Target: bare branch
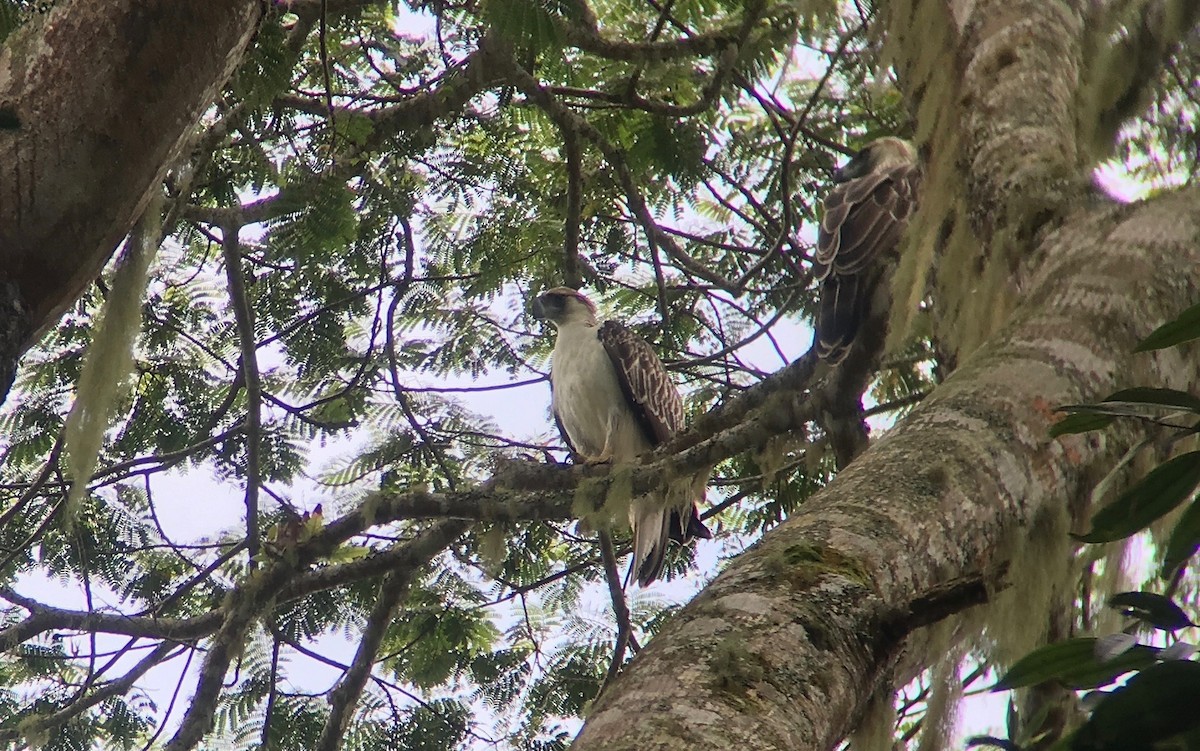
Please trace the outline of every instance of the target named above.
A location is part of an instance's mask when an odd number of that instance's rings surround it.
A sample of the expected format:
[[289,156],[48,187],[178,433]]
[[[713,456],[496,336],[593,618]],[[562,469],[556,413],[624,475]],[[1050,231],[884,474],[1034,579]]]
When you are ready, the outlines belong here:
[[621,581],[611,534],[606,531],[599,531],[599,540],[604,570],[618,630],[615,640],[613,654],[601,692],[615,679],[624,664],[624,656],[633,635],[630,614]]
[[564,229],[563,281],[566,286],[577,289],[583,287],[583,279],[580,270],[580,230],[583,192],[582,157],[578,133],[572,129],[564,127],[561,131],[566,159],[567,183],[567,205]]
[[108,699],[124,695],[132,688],[136,681],[153,667],[170,659],[173,651],[178,649],[177,645],[169,642],[162,642],[119,679],[105,684],[85,697],[70,702],[62,709],[51,714],[31,716],[22,721],[20,729],[0,730],[0,742],[14,742],[20,740],[22,736],[36,736],[58,727],[92,707]]
[[243,275],[239,239],[240,225],[227,224],[222,226],[222,246],[230,297],[239,336],[241,359],[240,372],[244,375],[247,399],[246,416],[246,484],[245,499],[246,543],[251,571],[256,568],[260,541],[258,514],[258,493],[261,480],[260,468],[262,395],[257,358],[257,346],[253,314]]
[[380,586],[378,596],[366,623],[353,661],[329,696],[331,709],[317,746],[318,751],[335,751],[339,748],[354,708],[370,675],[384,636],[391,623],[399,603],[404,597],[421,565],[434,557],[465,530],[468,525],[460,522],[447,522],[431,528],[403,547],[407,561],[397,562],[394,571],[386,576]]

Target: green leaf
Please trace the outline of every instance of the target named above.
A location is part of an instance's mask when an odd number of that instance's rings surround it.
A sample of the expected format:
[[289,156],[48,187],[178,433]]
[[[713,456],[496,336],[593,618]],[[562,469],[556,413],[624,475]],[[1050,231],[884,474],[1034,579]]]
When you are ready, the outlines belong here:
[[7,0],[0,0],[0,43],[19,26],[21,22],[20,15],[18,11],[18,7]]
[[1020,751],[1020,746],[1009,740],[992,736],[973,736],[966,741],[966,748],[987,747],[993,747],[1003,749],[1006,751]]
[[997,691],[1035,685],[1053,680],[1075,689],[1092,688],[1108,684],[1125,673],[1154,664],[1157,649],[1141,645],[1136,646],[1111,661],[1101,663],[1096,656],[1096,645],[1098,640],[1094,638],[1076,638],[1041,647],[1016,662],[991,690]]
[[[1105,428],[1113,422],[1114,417],[1106,415],[1080,412],[1071,414],[1055,423],[1050,430],[1050,437],[1056,437],[1067,434],[1076,434]],[[1066,411],[1065,407],[1059,411]]]
[[1092,530],[1076,539],[1091,543],[1107,542],[1124,538],[1141,531],[1154,521],[1172,510],[1191,496],[1200,480],[1200,450],[1178,456],[1157,467],[1113,502],[1096,513],[1092,520]]
[[1124,614],[1136,618],[1149,624],[1158,629],[1172,631],[1194,625],[1186,613],[1168,597],[1150,592],[1124,592],[1115,595],[1109,599],[1109,606],[1120,611]]
[[1071,746],[1076,751],[1129,751],[1133,749],[1152,749],[1156,742],[1190,731],[1200,726],[1200,663],[1184,661],[1171,661],[1150,666],[1129,680],[1126,685],[1114,691],[1098,705],[1088,721],[1077,733]]
[[1187,562],[1196,552],[1200,545],[1200,502],[1194,501],[1181,517],[1172,532],[1165,548],[1161,572],[1162,578],[1170,578],[1179,566]]
[[1200,398],[1190,393],[1166,388],[1139,387],[1119,391],[1104,399],[1102,403],[1120,403],[1141,404],[1176,408],[1183,409],[1200,414]]
[[1200,303],[1184,311],[1180,316],[1156,329],[1140,342],[1134,351],[1141,352],[1166,348],[1195,339],[1200,338]]
[[555,16],[562,15],[557,3],[544,0],[487,0],[484,6],[485,16],[494,28],[517,46],[537,52],[543,49],[560,47],[563,42],[562,34],[555,20]]

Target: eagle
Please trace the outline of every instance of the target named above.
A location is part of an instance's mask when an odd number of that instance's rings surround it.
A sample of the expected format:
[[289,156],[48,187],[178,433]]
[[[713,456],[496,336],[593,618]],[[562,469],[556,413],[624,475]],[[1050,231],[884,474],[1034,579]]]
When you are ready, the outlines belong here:
[[883,137],[871,142],[834,173],[835,186],[824,199],[814,263],[815,278],[822,284],[815,330],[815,344],[819,358],[836,365],[843,360],[868,313],[888,261],[893,259],[909,217],[915,209],[921,176],[914,147],[907,141],[894,137]]
[[[617,320],[598,322],[594,302],[573,288],[557,286],[536,297],[530,306],[533,317],[551,322],[557,331],[551,366],[551,408],[558,429],[573,455],[589,464],[625,463],[669,440],[684,427],[683,401],[659,357],[646,341]],[[644,587],[655,581],[662,572],[668,539],[684,544],[693,538],[710,539],[711,533],[700,520],[694,498],[683,497],[680,505],[672,506],[660,497],[646,496],[632,499],[629,514],[634,549],[628,574]]]

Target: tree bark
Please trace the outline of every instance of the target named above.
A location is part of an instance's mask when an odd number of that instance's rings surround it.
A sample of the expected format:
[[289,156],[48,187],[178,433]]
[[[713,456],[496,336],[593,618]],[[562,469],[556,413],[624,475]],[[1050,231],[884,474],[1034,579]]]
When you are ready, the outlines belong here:
[[1173,352],[1129,355],[1140,337],[1196,299],[1200,281],[1200,193],[1193,189],[1132,206],[1098,204],[1078,212],[1038,248],[1049,260],[1030,286],[1011,323],[972,356],[915,410],[790,518],[735,561],[673,619],[594,706],[573,749],[643,749],[832,749],[855,725],[878,687],[891,683],[909,633],[975,601],[977,587],[1000,587],[1012,536],[1025,535],[1042,515],[1059,513],[1090,484],[1088,470],[1113,461],[1119,441],[1091,435],[1049,440],[1055,405],[1080,402],[1138,382],[1183,388],[1195,383],[1198,369]]
[[[0,130],[0,281],[16,284],[26,314],[18,347],[26,349],[91,282],[134,222],[153,187],[158,184],[178,150],[235,69],[253,35],[262,12],[262,0],[206,0],[200,3],[171,0],[74,0],[52,10],[43,24],[22,28],[0,48],[0,108],[17,126]],[[0,363],[12,364],[19,352],[0,351]],[[6,305],[0,317],[13,315]]]
[[[942,330],[961,366],[917,408],[781,526],[736,560],[671,621],[595,704],[572,748],[578,751],[640,749],[828,749],[854,729],[873,698],[939,658],[921,653],[913,631],[991,597],[998,588],[1021,584],[1004,578],[1017,541],[1050,518],[1069,525],[1069,508],[1124,448],[1120,434],[1048,439],[1055,406],[1099,398],[1120,387],[1149,384],[1185,389],[1197,382],[1197,366],[1174,351],[1132,355],[1138,339],[1200,298],[1200,190],[1179,191],[1128,207],[1099,196],[1087,185],[1090,160],[1078,142],[1092,136],[1078,120],[1083,38],[1090,23],[1082,3],[988,0],[965,5],[951,18],[941,0],[896,0],[890,4],[893,55],[913,103],[931,169],[909,252],[929,267],[938,258],[937,304],[957,294],[939,326],[976,329],[970,336]],[[912,270],[911,299],[926,297],[925,272]]]

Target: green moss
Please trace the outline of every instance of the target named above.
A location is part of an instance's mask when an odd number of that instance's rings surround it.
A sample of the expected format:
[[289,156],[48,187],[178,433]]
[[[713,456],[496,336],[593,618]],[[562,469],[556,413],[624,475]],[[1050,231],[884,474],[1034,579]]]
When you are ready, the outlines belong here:
[[372,492],[365,497],[359,507],[359,512],[365,521],[367,526],[371,526],[379,514],[380,507],[387,503],[388,495],[383,492]]
[[633,465],[615,465],[609,473],[609,483],[604,501],[606,511],[613,516],[627,516],[633,497]]
[[859,560],[833,548],[800,542],[778,551],[773,551],[766,560],[767,569],[772,574],[786,578],[794,588],[803,589],[813,586],[822,578],[830,574],[839,574],[869,588],[872,583],[868,570]]
[[745,700],[748,689],[761,682],[766,671],[763,659],[746,648],[744,640],[730,635],[716,645],[709,660],[709,666],[714,676],[714,686],[736,700]]
[[612,509],[605,502],[609,487],[606,478],[599,477],[582,479],[576,488],[572,504],[572,514],[580,520],[580,529],[589,532],[611,529],[613,523],[614,515]]

